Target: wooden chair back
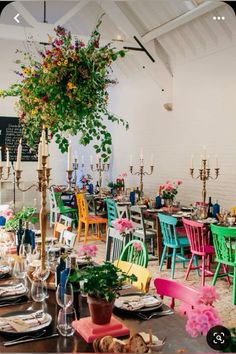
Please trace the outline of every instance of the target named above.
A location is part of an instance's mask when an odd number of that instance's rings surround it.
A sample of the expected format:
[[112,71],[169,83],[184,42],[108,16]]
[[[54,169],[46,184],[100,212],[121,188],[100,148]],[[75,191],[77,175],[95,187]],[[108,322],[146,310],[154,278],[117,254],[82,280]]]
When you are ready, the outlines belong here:
[[65,230],[71,231],[71,227],[65,225],[58,222],[56,222],[54,226],[54,237],[58,239],[59,241],[60,242],[61,242],[62,234]]
[[183,222],[186,232],[190,245],[191,252],[197,255],[202,256],[206,255],[206,248],[209,244],[209,233],[206,229],[203,223],[183,218]]
[[[139,240],[130,240],[123,249],[120,255],[119,259],[123,261],[126,261],[132,263],[137,264],[143,267],[147,268],[148,262],[148,252],[145,243]],[[141,245],[141,249],[140,251],[136,251],[134,245],[135,243],[139,243]]]
[[79,217],[82,222],[87,223],[88,221],[89,214],[88,211],[88,207],[86,199],[84,193],[79,193],[75,195],[77,196],[76,197],[77,203],[79,213]]
[[179,247],[179,245],[176,230],[177,218],[174,217],[169,215],[166,215],[162,213],[158,213],[158,217],[160,222],[161,230],[163,238],[163,243],[168,247],[175,247],[173,248]]
[[118,218],[118,214],[117,209],[116,202],[112,199],[107,198],[106,201],[107,212],[108,220],[108,227],[112,227],[112,221],[113,221]]
[[164,296],[171,297],[172,299],[171,304],[171,308],[174,308],[175,304],[174,300],[177,299],[182,301],[194,307],[197,303],[200,295],[200,293],[198,290],[193,288],[177,282],[173,280],[160,278],[155,278],[154,283],[156,290],[157,294],[158,294],[163,298]]
[[113,262],[114,260],[119,259],[119,258],[124,246],[128,243],[129,240],[129,236],[124,236],[120,235],[120,233],[113,228],[109,226],[107,233],[106,242],[105,261],[108,261]]
[[59,223],[64,224],[66,226],[72,227],[71,228],[72,230],[74,220],[71,218],[62,214],[61,214],[59,218]]
[[76,240],[76,234],[70,231],[66,230],[65,229],[62,233],[62,238],[61,243],[71,248],[73,248],[75,244]]
[[213,236],[213,240],[215,251],[216,257],[215,261],[231,266],[235,268],[236,266],[236,229],[233,229],[229,227],[224,227],[211,224],[211,231]]
[[137,276],[137,281],[132,283],[134,286],[144,292],[148,292],[149,290],[151,279],[151,275],[148,269],[139,265],[124,261],[118,260],[117,259],[114,263],[115,267],[116,266],[124,272],[128,274],[128,275],[132,275],[133,274]]

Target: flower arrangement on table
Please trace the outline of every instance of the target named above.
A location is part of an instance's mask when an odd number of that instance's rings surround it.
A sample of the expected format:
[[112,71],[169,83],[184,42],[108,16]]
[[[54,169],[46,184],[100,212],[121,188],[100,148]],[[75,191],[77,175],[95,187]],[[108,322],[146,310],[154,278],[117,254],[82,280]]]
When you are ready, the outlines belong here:
[[0,212],[0,216],[6,219],[4,220],[7,221],[13,218],[14,217],[14,213],[12,209],[8,208],[10,209],[2,210],[4,211]]
[[199,297],[196,305],[192,309],[192,306],[186,304],[182,304],[180,308],[180,312],[185,315],[186,315],[188,319],[186,325],[186,330],[192,337],[196,337],[199,335],[206,335],[209,330],[213,327],[222,324],[218,314],[216,310],[213,306],[214,301],[216,301],[219,297],[216,291],[214,286],[205,286],[201,288]]
[[55,136],[55,141],[59,146],[61,152],[67,151],[69,146],[68,135],[76,135],[81,132],[80,143],[86,145],[95,140],[95,153],[101,153],[102,160],[107,161],[111,152],[112,138],[110,133],[107,129],[104,117],[114,123],[119,123],[128,128],[128,123],[108,112],[108,87],[117,83],[110,76],[112,63],[118,58],[126,56],[124,50],[117,51],[109,44],[99,47],[100,38],[99,27],[101,23],[100,19],[87,44],[80,40],[73,40],[70,32],[59,25],[55,30],[55,38],[49,36],[49,43],[42,51],[38,51],[39,59],[32,53],[18,51],[23,57],[15,62],[21,67],[15,73],[20,76],[21,81],[11,85],[9,89],[0,90],[0,97],[15,96],[19,98],[17,106],[18,113],[23,130],[23,135],[31,149],[38,143],[43,126],[49,129],[51,137]]
[[159,193],[160,197],[164,199],[169,199],[173,200],[175,196],[176,196],[178,192],[178,188],[182,183],[182,181],[178,180],[177,181],[172,183],[169,181],[168,181],[164,184],[160,186]]
[[4,229],[8,231],[16,231],[19,227],[19,223],[21,219],[22,221],[23,222],[30,222],[33,224],[35,224],[38,220],[37,216],[36,218],[35,216],[36,212],[36,208],[30,207],[26,207],[28,208],[23,207],[21,210],[14,215],[13,215],[9,218],[4,226]]
[[90,174],[86,174],[82,176],[81,176],[80,181],[81,185],[82,183],[83,189],[86,189],[90,186],[89,185],[93,178]]
[[125,236],[131,232],[134,228],[134,225],[132,221],[126,218],[116,218],[112,223],[113,227],[123,236]]
[[97,251],[97,246],[93,244],[94,245],[89,245],[85,244],[81,246],[78,251],[78,256],[83,258],[86,262],[91,263],[93,257],[96,257]]

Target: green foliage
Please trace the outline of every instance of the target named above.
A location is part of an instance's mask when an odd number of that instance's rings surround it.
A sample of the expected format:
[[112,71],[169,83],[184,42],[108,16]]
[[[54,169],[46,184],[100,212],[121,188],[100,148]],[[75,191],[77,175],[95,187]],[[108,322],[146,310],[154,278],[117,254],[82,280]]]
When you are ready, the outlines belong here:
[[110,302],[117,296],[117,292],[125,281],[130,280],[131,282],[137,280],[137,277],[133,274],[130,276],[123,272],[118,268],[109,262],[104,262],[104,265],[94,266],[88,266],[82,270],[78,271],[77,278],[78,281],[84,281],[82,290],[89,295],[93,297],[105,299]]
[[116,189],[120,188],[124,186],[122,182],[112,182],[112,181],[108,183],[108,187],[112,189]]
[[14,84],[7,90],[0,90],[0,97],[13,96],[19,96],[18,113],[28,145],[32,148],[38,143],[43,125],[49,129],[50,137],[54,136],[61,152],[68,151],[68,135],[76,135],[81,132],[80,144],[86,145],[93,141],[96,153],[101,153],[103,160],[107,161],[111,151],[112,139],[104,121],[104,117],[110,122],[121,124],[128,129],[128,123],[109,112],[107,108],[108,104],[108,87],[117,83],[110,78],[111,64],[120,57],[124,57],[124,50],[117,51],[109,44],[99,48],[100,35],[99,30],[101,19],[92,33],[87,46],[80,40],[72,41],[71,33],[59,26],[55,29],[56,35],[55,39],[50,38],[51,45],[39,52],[40,58],[36,59],[29,52],[21,53],[24,59],[16,61],[20,66],[20,70],[16,72],[21,77],[21,82]]
[[5,229],[8,230],[12,230],[16,231],[18,229],[19,225],[19,221],[20,219],[24,222],[30,222],[34,224],[39,220],[33,215],[36,213],[36,209],[31,207],[27,207],[26,209],[25,207],[15,214],[13,218],[9,219],[4,226]]

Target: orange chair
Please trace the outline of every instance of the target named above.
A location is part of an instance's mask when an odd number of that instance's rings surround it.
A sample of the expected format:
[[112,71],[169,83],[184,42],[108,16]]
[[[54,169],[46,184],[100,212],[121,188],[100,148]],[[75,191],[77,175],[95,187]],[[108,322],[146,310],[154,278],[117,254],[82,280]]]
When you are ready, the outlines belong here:
[[[96,215],[89,215],[87,202],[84,194],[82,193],[78,193],[80,194],[76,194],[76,198],[78,207],[79,214],[78,231],[78,238],[80,242],[80,240],[83,223],[85,228],[84,231],[84,242],[87,242],[88,237],[91,236],[96,238],[94,239],[98,239],[100,240],[102,239],[100,229],[100,225],[105,223],[106,227],[106,234],[107,232],[108,220],[107,218],[103,218]],[[89,234],[89,226],[91,225],[96,225],[96,233],[93,233]]]
[[62,233],[66,230],[71,231],[71,226],[67,226],[64,224],[57,222],[56,221],[54,228],[54,237],[58,239],[59,240],[60,240]]

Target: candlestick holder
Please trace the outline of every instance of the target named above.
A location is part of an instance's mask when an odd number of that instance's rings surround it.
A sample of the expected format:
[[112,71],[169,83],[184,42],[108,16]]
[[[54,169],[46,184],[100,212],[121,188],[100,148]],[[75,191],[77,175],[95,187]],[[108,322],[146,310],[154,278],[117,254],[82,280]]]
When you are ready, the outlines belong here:
[[139,170],[136,172],[134,172],[133,167],[133,165],[130,165],[130,172],[132,175],[136,175],[140,177],[140,195],[142,198],[143,194],[143,177],[146,175],[150,175],[152,174],[154,169],[154,165],[151,165],[150,168],[150,172],[144,171],[144,166],[143,159],[141,159],[141,162],[139,166],[138,167]]
[[207,193],[206,186],[206,182],[212,179],[216,180],[218,178],[220,169],[218,167],[214,168],[215,170],[215,175],[213,178],[211,175],[211,170],[208,166],[207,168],[207,159],[205,158],[204,157],[201,161],[201,167],[199,170],[199,175],[195,177],[194,176],[194,167],[190,168],[190,174],[192,178],[197,180],[198,179],[203,182],[202,193],[202,197],[203,203],[206,203],[206,197]]
[[5,173],[4,168],[3,166],[0,166],[0,180],[4,180],[5,181],[9,179],[10,175],[10,168],[9,166],[5,167],[6,171],[6,177],[4,177],[4,171]]
[[110,166],[109,163],[102,163],[102,159],[100,158],[99,157],[97,164],[96,162],[96,167],[91,163],[90,167],[93,172],[98,172],[99,176],[98,185],[99,183],[99,195],[101,196],[102,177],[102,173],[108,171]]
[[[39,215],[40,222],[41,238],[41,266],[42,270],[45,270],[46,248],[46,241],[47,219],[47,189],[51,188],[49,187],[50,180],[51,168],[47,168],[47,162],[48,156],[42,155],[42,167],[39,169],[37,169],[38,181],[25,189],[20,186],[22,170],[15,169],[16,183],[17,188],[21,191],[25,192],[33,188],[34,188],[41,193],[41,207]],[[67,170],[67,184],[68,182],[67,190],[71,189],[72,182],[72,178],[73,170]]]

